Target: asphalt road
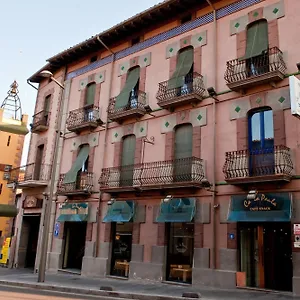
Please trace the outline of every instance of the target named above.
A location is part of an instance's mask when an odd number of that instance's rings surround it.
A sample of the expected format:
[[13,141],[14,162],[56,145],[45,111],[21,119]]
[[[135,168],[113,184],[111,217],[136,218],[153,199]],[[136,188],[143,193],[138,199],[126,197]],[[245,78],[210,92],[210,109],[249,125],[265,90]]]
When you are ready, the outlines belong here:
[[[19,287],[6,286],[0,285],[0,300],[50,300],[48,299],[55,300],[64,300],[79,299],[86,300],[84,299],[94,300],[98,299],[99,300],[107,300],[107,297],[89,296],[71,294],[67,293],[47,291],[43,291],[35,289],[23,288],[24,287],[17,288]],[[117,298],[110,298],[108,299],[113,300]]]

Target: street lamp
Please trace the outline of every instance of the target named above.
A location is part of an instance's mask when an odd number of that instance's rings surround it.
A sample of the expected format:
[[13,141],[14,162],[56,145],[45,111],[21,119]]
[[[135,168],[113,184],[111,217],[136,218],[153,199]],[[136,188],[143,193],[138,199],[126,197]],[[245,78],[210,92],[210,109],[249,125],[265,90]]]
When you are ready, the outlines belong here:
[[49,78],[57,84],[63,89],[64,89],[64,86],[58,81],[54,78],[53,73],[47,70],[44,70],[39,73],[40,76],[45,78]]
[[[58,118],[56,132],[54,148],[54,154],[50,181],[49,194],[45,193],[43,194],[45,203],[44,205],[45,209],[44,210],[44,226],[42,234],[41,248],[40,261],[38,271],[38,282],[44,282],[45,280],[46,265],[47,259],[47,254],[49,234],[50,223],[51,209],[51,204],[53,199],[54,193],[54,189],[56,172],[58,156],[58,147],[60,136],[60,130],[62,117],[63,105],[62,101],[58,101],[61,102],[62,108],[58,112]],[[65,86],[56,80],[51,72],[47,70],[42,70],[39,75],[42,77],[49,78],[57,84],[63,91]],[[61,100],[63,99],[61,94]]]

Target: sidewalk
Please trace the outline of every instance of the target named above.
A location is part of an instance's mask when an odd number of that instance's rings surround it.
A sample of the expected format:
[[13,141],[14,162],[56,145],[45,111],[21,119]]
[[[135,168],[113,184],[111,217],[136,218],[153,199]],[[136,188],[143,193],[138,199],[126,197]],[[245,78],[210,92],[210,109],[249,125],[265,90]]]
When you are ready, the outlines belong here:
[[[70,292],[78,294],[106,296],[109,300],[111,296],[123,299],[133,299],[146,300],[155,299],[159,300],[170,299],[174,300],[183,299],[191,299],[189,298],[182,298],[182,294],[186,292],[193,292],[202,294],[202,300],[209,300],[226,299],[230,300],[241,299],[252,299],[256,298],[260,300],[295,299],[300,299],[289,294],[281,294],[270,292],[261,292],[237,289],[231,290],[224,290],[201,286],[195,287],[153,282],[149,281],[127,280],[108,278],[102,278],[96,279],[83,277],[79,275],[74,275],[61,273],[55,274],[47,274],[45,283],[37,283],[37,275],[27,270],[21,269],[14,269],[0,268],[0,284],[5,285],[20,286],[48,290],[52,290],[64,292]],[[111,287],[113,292],[104,291],[100,291],[100,287]]]

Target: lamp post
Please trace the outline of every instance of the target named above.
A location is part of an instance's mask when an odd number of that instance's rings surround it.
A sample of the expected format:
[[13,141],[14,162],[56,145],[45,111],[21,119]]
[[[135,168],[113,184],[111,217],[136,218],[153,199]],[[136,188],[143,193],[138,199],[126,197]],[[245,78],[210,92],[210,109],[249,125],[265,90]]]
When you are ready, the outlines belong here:
[[[46,265],[47,259],[47,253],[49,233],[50,226],[51,206],[54,194],[54,190],[56,171],[57,167],[58,153],[58,147],[60,136],[60,131],[62,116],[62,109],[60,109],[58,113],[58,118],[56,132],[55,136],[54,153],[52,168],[50,181],[49,194],[45,193],[44,196],[44,221],[43,225],[44,227],[42,233],[41,249],[39,266],[38,271],[38,282],[44,282],[45,280]],[[59,82],[54,78],[52,72],[45,70],[40,72],[41,77],[49,78],[57,84],[64,91],[64,85]],[[63,98],[61,93],[61,95],[61,101]],[[61,103],[61,104],[63,108],[63,103]]]

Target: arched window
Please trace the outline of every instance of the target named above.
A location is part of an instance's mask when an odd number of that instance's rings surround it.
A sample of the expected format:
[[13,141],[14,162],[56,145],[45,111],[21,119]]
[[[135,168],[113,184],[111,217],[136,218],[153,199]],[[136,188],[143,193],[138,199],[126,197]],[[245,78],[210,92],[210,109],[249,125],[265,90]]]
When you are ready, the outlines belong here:
[[247,36],[246,53],[244,59],[248,60],[247,61],[248,76],[259,75],[268,72],[269,68],[269,59],[268,50],[269,46],[268,39],[268,24],[267,20],[263,19],[252,23],[248,26],[247,31]]
[[96,87],[96,85],[93,81],[93,83],[88,84],[86,89],[85,105],[93,105],[94,103]]
[[115,109],[127,109],[128,107],[133,108],[137,107],[138,103],[138,93],[139,87],[140,71],[140,67],[134,67],[128,71],[125,85],[121,92],[116,98]]
[[123,186],[132,186],[133,182],[134,163],[135,155],[136,138],[135,135],[128,135],[123,139],[122,148],[121,164],[120,185]]
[[189,46],[180,50],[178,53],[177,60],[176,70],[175,71],[172,75],[168,82],[168,89],[178,89],[176,94],[182,95],[180,94],[185,94],[189,93],[191,88],[192,88],[193,78],[194,51],[194,48]]
[[269,108],[265,108],[263,109],[254,111],[249,114],[249,166],[250,176],[263,176],[269,174],[273,174],[274,172],[275,157],[274,150],[274,136],[273,115],[273,111]]

